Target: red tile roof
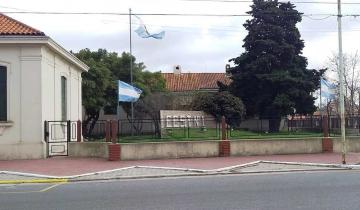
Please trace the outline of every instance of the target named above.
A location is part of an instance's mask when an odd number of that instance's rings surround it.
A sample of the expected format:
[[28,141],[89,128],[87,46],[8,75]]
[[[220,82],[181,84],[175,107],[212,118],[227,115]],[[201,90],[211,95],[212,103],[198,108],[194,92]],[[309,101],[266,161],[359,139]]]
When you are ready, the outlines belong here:
[[225,73],[183,73],[179,74],[169,73],[162,73],[162,75],[166,81],[166,88],[170,91],[174,92],[189,91],[194,91],[204,89],[218,89],[217,82],[218,81],[219,81],[225,84],[229,84],[231,80],[230,79],[229,77],[226,77]]
[[0,13],[0,35],[8,35],[6,36],[12,35],[31,36],[44,36],[46,35],[42,32],[29,26],[14,19],[5,15]]

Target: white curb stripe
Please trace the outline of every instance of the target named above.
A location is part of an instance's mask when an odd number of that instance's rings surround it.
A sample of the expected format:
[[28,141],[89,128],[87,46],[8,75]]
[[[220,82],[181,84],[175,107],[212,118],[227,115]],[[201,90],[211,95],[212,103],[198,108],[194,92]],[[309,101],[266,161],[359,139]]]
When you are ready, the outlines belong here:
[[274,161],[258,160],[260,161],[249,162],[251,163],[242,164],[226,167],[215,169],[206,170],[206,169],[181,168],[173,167],[148,166],[133,166],[114,169],[94,172],[87,173],[75,175],[65,176],[55,176],[47,175],[32,173],[21,172],[11,171],[0,171],[0,174],[4,174],[24,176],[31,177],[46,178],[63,179],[76,178],[85,176],[101,174],[108,173],[125,170],[129,169],[140,168],[157,169],[172,170],[187,171],[191,172],[208,173],[212,173],[224,171],[229,170],[236,168],[244,168],[254,166],[260,163],[283,164],[293,165],[297,165],[327,167],[339,168],[356,169],[360,169],[360,165],[352,165],[334,164],[312,163],[296,162],[292,162]]

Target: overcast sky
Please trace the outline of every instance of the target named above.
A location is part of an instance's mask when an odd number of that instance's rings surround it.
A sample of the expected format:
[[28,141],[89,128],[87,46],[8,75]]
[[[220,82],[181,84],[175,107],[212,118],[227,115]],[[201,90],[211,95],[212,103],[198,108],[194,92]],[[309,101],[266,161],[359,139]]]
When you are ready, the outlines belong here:
[[[243,51],[243,40],[247,33],[243,26],[245,20],[250,17],[195,17],[173,16],[140,16],[150,32],[159,32],[164,30],[166,34],[164,40],[142,39],[133,32],[133,54],[139,61],[144,62],[148,70],[153,71],[172,72],[174,65],[181,65],[183,72],[224,72],[224,68],[229,59],[240,55]],[[47,15],[25,14],[6,14],[44,32],[68,50],[77,51],[84,48],[89,48],[94,51],[100,48],[118,52],[129,51],[129,16],[93,15]],[[212,14],[243,14],[250,9],[250,3],[238,2],[215,2],[172,0],[154,0],[150,1],[142,0],[104,0],[100,1],[80,0],[63,0],[59,1],[39,0],[2,0],[0,4],[0,11],[30,11],[63,12],[108,12],[127,13],[131,7],[134,13],[181,13]],[[328,58],[338,50],[336,17],[317,16],[303,17],[303,21],[298,26],[305,43],[303,54],[308,58],[310,68],[319,68],[326,67]],[[360,17],[343,17],[343,38],[344,52],[353,53],[360,48]],[[295,4],[297,9],[304,14],[337,14],[337,4]],[[343,14],[360,14],[360,5],[343,5]],[[322,2],[336,2],[336,0],[316,0]],[[136,29],[138,25],[134,24],[132,29]]]

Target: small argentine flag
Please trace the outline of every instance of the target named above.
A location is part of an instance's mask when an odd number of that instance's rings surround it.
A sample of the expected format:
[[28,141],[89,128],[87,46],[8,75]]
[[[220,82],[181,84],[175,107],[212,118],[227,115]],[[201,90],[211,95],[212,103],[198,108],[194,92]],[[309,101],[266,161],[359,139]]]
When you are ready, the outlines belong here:
[[118,83],[118,100],[122,102],[136,102],[139,98],[142,92],[143,91],[139,89],[126,83],[119,80]]
[[139,27],[134,31],[142,38],[151,38],[149,37],[156,39],[163,39],[165,35],[165,31],[161,31],[160,33],[150,33],[147,29],[145,25],[141,19],[138,16],[134,15],[138,20],[139,22]]
[[325,80],[326,79],[321,78],[321,96],[326,98],[331,99],[335,98],[336,92],[336,85]]

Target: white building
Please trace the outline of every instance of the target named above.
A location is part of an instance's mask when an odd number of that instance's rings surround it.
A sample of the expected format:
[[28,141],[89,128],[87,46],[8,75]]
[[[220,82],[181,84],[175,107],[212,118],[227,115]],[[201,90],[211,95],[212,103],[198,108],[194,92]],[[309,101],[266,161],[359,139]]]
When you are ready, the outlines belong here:
[[[5,15],[0,14],[0,159],[24,159],[45,158],[49,152],[47,143],[45,142],[44,121],[64,121],[68,120],[75,121],[82,119],[81,104],[81,73],[88,70],[87,66],[42,32],[15,20]],[[65,146],[63,149],[68,150]]]

